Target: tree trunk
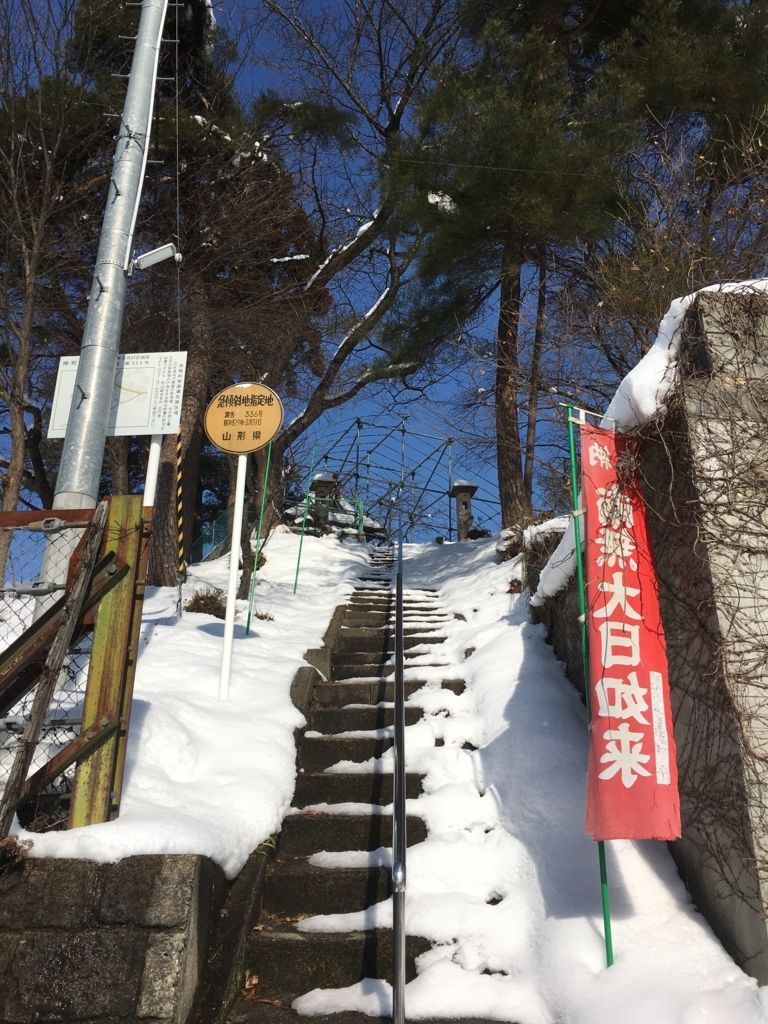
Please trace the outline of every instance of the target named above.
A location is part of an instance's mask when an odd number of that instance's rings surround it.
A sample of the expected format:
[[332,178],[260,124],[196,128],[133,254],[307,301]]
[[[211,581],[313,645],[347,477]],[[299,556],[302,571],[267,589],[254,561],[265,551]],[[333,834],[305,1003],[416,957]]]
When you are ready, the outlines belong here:
[[112,495],[126,495],[130,493],[128,458],[128,437],[112,437],[107,439],[107,447],[110,467],[111,485]]
[[32,465],[33,481],[31,485],[39,497],[43,508],[48,509],[52,508],[54,496],[53,487],[48,477],[41,449],[41,444],[43,439],[41,414],[37,408],[27,406],[27,411],[32,413],[34,420],[32,427],[27,430],[26,443],[26,449]]
[[169,434],[164,437],[162,447],[157,482],[147,578],[151,586],[175,586],[177,582],[178,556],[178,536],[176,506],[176,434]]
[[[245,541],[247,522],[247,506],[244,512],[242,552],[243,562],[243,570],[238,597],[243,598],[248,596],[254,565],[254,550],[259,547],[259,565],[267,560],[262,550],[271,533],[280,522],[280,491],[282,483],[282,470],[284,455],[284,446],[279,440],[273,442],[270,464],[269,476],[266,482],[267,490],[261,534],[262,544],[258,545],[258,517],[254,526],[254,544],[251,546],[249,530],[247,546]],[[267,449],[263,448],[252,456],[251,480],[249,504],[259,518],[261,512],[262,490],[265,484]]]
[[[200,454],[204,440],[203,419],[208,400],[209,380],[211,324],[202,282],[189,285],[188,295],[192,309],[190,339],[181,416],[182,500],[184,531],[184,558],[188,557],[192,536],[197,495]],[[148,580],[155,586],[175,586],[178,566],[178,534],[176,488],[176,435],[168,435],[164,440],[161,453],[150,554]]]
[[248,598],[251,579],[253,572],[253,558],[254,552],[251,542],[251,536],[252,530],[249,526],[252,516],[257,490],[256,482],[254,478],[254,457],[249,455],[246,476],[246,496],[244,502],[241,529],[241,546],[240,555],[242,566],[242,570],[237,597],[242,600]]
[[[266,483],[267,493],[264,516],[263,535],[265,541],[281,521],[281,505],[283,480],[282,476],[286,446],[282,440],[273,441],[269,475]],[[263,479],[264,471],[266,467],[266,450],[263,451],[259,466],[260,479]]]
[[3,479],[2,511],[17,511],[23,475],[26,444],[26,434],[24,422],[24,406],[16,394],[11,394],[9,409],[11,448],[10,457],[7,469]]
[[[10,423],[11,451],[8,466],[3,479],[2,500],[2,511],[7,512],[17,511],[22,481],[26,446],[25,441],[24,406],[16,394],[12,392],[8,406]],[[0,530],[0,580],[4,581],[7,562],[14,530]]]
[[518,417],[518,391],[520,370],[519,357],[519,333],[521,286],[521,263],[508,246],[502,256],[501,292],[496,345],[496,360],[497,364],[495,402],[498,471],[502,521],[503,529],[519,525],[531,516],[531,505],[525,491],[522,460],[522,450]]
[[536,323],[530,369],[524,472],[524,487],[527,500],[532,508],[533,486],[533,476],[535,460],[536,433],[541,360],[543,344],[544,322],[546,303],[546,254],[542,254],[539,267]]

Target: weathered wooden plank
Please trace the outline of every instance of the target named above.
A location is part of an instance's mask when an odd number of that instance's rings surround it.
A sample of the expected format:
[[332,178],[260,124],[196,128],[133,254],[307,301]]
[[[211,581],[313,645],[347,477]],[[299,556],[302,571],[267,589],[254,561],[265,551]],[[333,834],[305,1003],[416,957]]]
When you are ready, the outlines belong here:
[[116,750],[111,788],[113,796],[110,807],[110,821],[118,816],[123,784],[124,770],[134,685],[135,673],[139,647],[151,532],[153,508],[143,508],[142,513],[137,572],[131,612],[130,641],[128,648],[121,701],[121,709],[116,741]]
[[41,523],[46,519],[58,519],[70,523],[82,523],[84,528],[91,522],[95,509],[56,510],[52,511],[43,509],[30,511],[0,512],[0,529],[7,528],[28,528],[30,524]]
[[119,728],[92,756],[78,763],[70,808],[69,828],[110,820],[118,734],[122,734],[127,724],[121,721],[125,675],[132,629],[132,607],[136,587],[142,528],[142,500],[140,496],[119,496],[111,498],[109,519],[104,534],[106,549],[129,568],[127,572],[98,605],[83,713],[82,732],[92,731],[103,718],[118,723]]
[[33,701],[31,713],[14,756],[13,762],[0,804],[0,838],[7,836],[16,808],[20,792],[26,778],[39,737],[44,718],[49,708],[57,678],[73,637],[96,562],[108,513],[108,502],[102,502],[95,511],[71,590],[67,595],[60,628],[50,649]]

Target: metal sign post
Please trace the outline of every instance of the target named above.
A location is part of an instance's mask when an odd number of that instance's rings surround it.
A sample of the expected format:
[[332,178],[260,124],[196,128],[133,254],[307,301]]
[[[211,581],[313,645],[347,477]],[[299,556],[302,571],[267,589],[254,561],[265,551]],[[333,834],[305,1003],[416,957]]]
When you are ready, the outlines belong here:
[[[592,716],[589,670],[586,593],[581,538],[580,518],[584,511],[579,506],[578,465],[575,440],[574,423],[584,423],[584,410],[578,410],[583,414],[578,419],[573,416],[575,406],[566,405],[569,445],[571,494],[572,498],[572,510],[579,604],[579,615],[581,646],[588,723],[591,730]],[[614,960],[610,903],[604,841],[597,841],[601,888],[601,896],[604,925],[604,936],[607,967],[613,966]]]
[[145,478],[145,486],[143,504],[144,508],[152,508],[154,507],[162,444],[163,440],[163,435],[158,433],[151,436],[147,468]]
[[219,687],[219,698],[223,700],[228,697],[231,668],[239,561],[248,455],[268,445],[279,432],[283,418],[283,406],[276,393],[264,385],[253,383],[242,383],[227,388],[217,394],[207,408],[204,422],[206,433],[211,443],[221,450],[238,456],[238,461],[234,503],[234,517],[231,534],[230,562],[224,630],[224,638]]
[[224,641],[220,674],[219,699],[227,699],[230,681],[238,578],[239,558],[240,551],[245,488],[248,456],[244,454],[238,456],[237,473],[235,492],[234,513],[231,536],[230,560],[224,632]]
[[[152,435],[145,481],[144,507],[154,507],[162,435],[177,432],[180,421],[187,357],[187,352],[160,352],[122,355],[117,357],[117,371],[111,385],[111,399],[108,405],[106,437]],[[48,432],[48,439],[65,438],[76,407],[77,382],[81,359],[77,355],[60,358]],[[40,578],[55,584],[61,582],[60,566],[67,563],[79,539],[76,530],[48,538]],[[54,603],[50,595],[43,595],[37,600],[34,614],[36,618]],[[65,507],[57,497],[53,507],[60,509]],[[81,504],[73,507],[89,507]]]

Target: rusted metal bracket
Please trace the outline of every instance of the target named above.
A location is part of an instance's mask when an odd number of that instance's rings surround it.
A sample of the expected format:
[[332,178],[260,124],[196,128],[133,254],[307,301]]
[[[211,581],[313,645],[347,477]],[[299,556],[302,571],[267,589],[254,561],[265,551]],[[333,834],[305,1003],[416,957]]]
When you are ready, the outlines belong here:
[[[62,624],[66,598],[65,596],[50,608],[4,651],[0,655],[0,715],[4,714],[33,689],[43,669],[48,652]],[[80,620],[73,636],[75,644],[93,621],[92,611],[111,589],[123,580],[128,572],[128,564],[116,558],[114,552],[109,552],[97,562],[83,605]]]
[[110,738],[117,728],[117,722],[108,722],[106,719],[94,729],[82,733],[69,743],[44,766],[27,779],[21,791],[17,807],[22,807],[36,797],[41,790],[76,762],[91,756],[98,748]]

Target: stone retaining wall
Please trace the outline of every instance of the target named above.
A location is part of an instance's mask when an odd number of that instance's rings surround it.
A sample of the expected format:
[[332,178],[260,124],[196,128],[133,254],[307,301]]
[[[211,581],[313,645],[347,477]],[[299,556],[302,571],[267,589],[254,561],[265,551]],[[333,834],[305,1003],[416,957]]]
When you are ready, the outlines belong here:
[[115,864],[98,865],[84,860],[28,859],[0,874],[0,1019],[5,1022],[127,1020],[184,1022],[189,1014],[206,957],[211,924],[220,908],[226,886],[223,872],[207,858],[196,856],[145,856],[127,858]]
[[[661,613],[667,641],[684,836],[671,847],[680,872],[696,904],[737,963],[764,985],[768,982],[768,570],[768,298],[765,294],[702,293],[692,306],[684,330],[679,379],[663,416],[642,431],[647,445],[640,468],[659,580]],[[556,651],[575,682],[581,670],[575,585],[535,612],[546,623]]]

